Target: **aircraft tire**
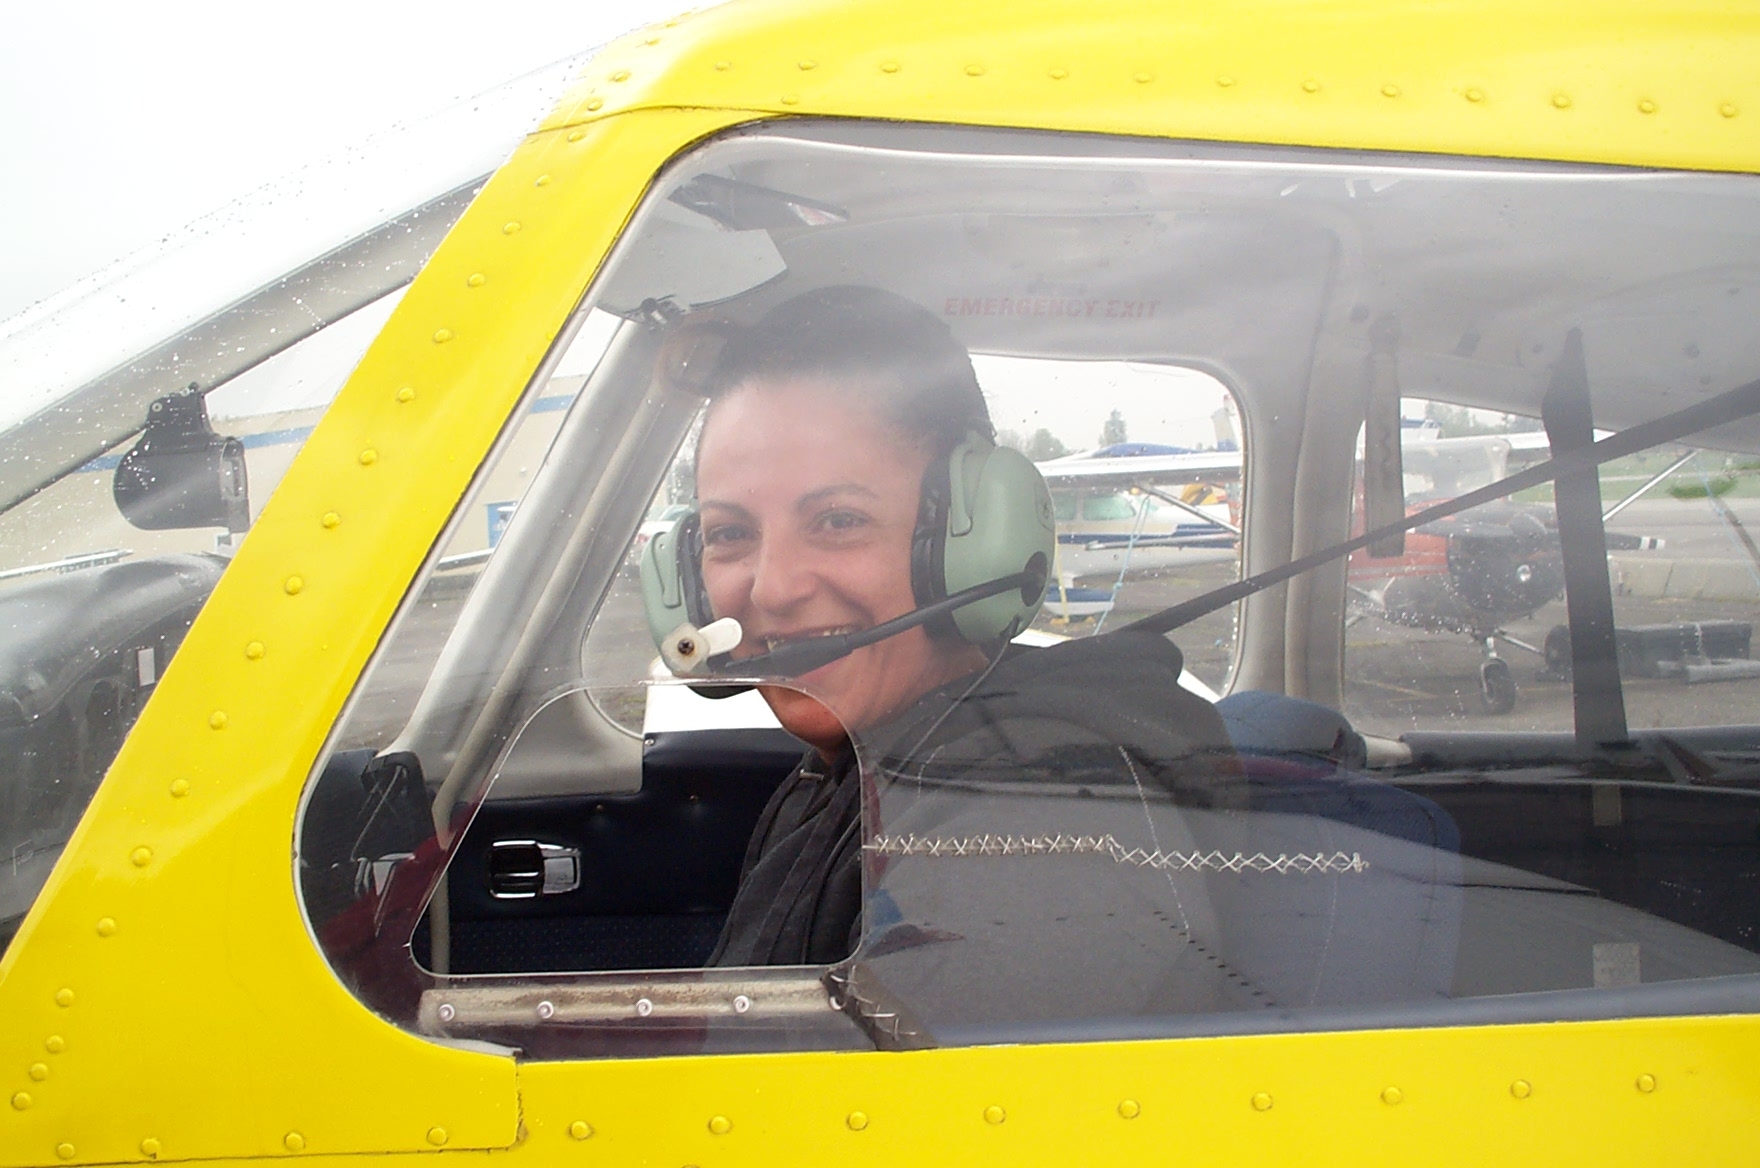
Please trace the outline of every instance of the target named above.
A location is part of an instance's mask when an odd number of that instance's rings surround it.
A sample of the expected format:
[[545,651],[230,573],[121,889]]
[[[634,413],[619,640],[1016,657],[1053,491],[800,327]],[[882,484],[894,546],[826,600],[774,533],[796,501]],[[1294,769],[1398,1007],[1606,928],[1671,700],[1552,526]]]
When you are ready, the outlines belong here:
[[1508,663],[1497,657],[1481,663],[1480,672],[1480,693],[1486,711],[1493,714],[1506,714],[1512,711],[1516,701],[1518,690]]

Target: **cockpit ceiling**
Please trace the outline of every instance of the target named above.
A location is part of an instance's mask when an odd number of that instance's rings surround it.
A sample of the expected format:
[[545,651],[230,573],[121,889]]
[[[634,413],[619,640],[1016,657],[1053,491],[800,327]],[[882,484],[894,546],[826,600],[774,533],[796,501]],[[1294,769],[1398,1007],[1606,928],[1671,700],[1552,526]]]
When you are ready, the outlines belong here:
[[[1143,144],[1098,142],[1096,156],[1059,156],[1069,137],[911,129],[844,127],[837,144],[754,136],[713,146],[676,172],[681,184],[704,172],[832,210],[787,226],[766,225],[788,271],[727,308],[750,314],[806,286],[856,281],[887,286],[939,312],[975,352],[1058,358],[1110,357],[1199,364],[1219,371],[1249,395],[1306,386],[1315,351],[1367,352],[1370,324],[1387,314],[1397,318],[1404,394],[1533,415],[1567,332],[1582,329],[1598,426],[1623,427],[1760,378],[1760,178],[1167,144],[1160,157],[1143,157]],[[1737,425],[1717,434],[1717,445],[1760,450],[1760,425]],[[749,234],[726,222],[712,228],[725,240]]]

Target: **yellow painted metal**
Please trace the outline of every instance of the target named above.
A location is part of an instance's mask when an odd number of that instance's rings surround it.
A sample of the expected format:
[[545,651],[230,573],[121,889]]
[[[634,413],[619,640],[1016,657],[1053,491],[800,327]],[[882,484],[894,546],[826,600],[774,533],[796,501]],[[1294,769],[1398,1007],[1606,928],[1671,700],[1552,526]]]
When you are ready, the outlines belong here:
[[1659,4],[1638,0],[1493,0],[1435,4],[1417,0],[1113,0],[1100,9],[1078,0],[1012,0],[1006,5],[851,0],[806,10],[789,0],[750,0],[628,35],[598,55],[546,125],[563,126],[633,108],[712,105],[787,115],[815,114],[1218,140],[1746,171],[1760,168],[1760,7],[1724,0]]
[[148,1139],[160,1159],[286,1154],[290,1132],[307,1153],[432,1149],[506,1147],[518,1132],[513,1060],[430,1045],[372,1016],[338,983],[314,948],[295,902],[290,851],[299,793],[343,702],[441,526],[652,175],[673,151],[726,121],[720,114],[653,112],[609,120],[579,135],[557,130],[532,137],[479,196],[409,292],[282,482],[173,661],[0,968],[0,1165],[139,1160]]
[[[522,1065],[519,1072],[526,1140],[515,1152],[539,1163],[575,1156],[580,1163],[701,1165],[989,1163],[1058,1165],[1179,1163],[1404,1165],[1733,1164],[1752,1162],[1751,1122],[1760,1111],[1760,1078],[1753,1066],[1760,1020],[1693,1019],[1452,1030],[1214,1038],[1162,1042],[987,1048],[891,1054],[699,1058],[618,1063]],[[579,1122],[592,1132],[583,1142],[569,1129]],[[709,1126],[717,1115],[728,1121],[725,1135]],[[1531,1086],[1524,1098],[1510,1090],[1519,1080]]]
[[758,0],[632,34],[590,63],[581,83],[490,183],[418,279],[284,480],[186,641],[0,968],[0,1166],[504,1148],[525,1159],[664,1164],[896,1159],[1068,1163],[1180,1155],[1246,1162],[1736,1162],[1760,1103],[1760,1026],[1746,1017],[860,1055],[787,1055],[534,1065],[421,1041],[368,1014],[324,968],[297,913],[289,852],[299,791],[345,699],[419,566],[557,331],[659,166],[694,141],[741,120],[807,114],[1733,170],[1760,170],[1760,8],[1713,4],[1238,2],[960,6],[925,0],[798,5]]

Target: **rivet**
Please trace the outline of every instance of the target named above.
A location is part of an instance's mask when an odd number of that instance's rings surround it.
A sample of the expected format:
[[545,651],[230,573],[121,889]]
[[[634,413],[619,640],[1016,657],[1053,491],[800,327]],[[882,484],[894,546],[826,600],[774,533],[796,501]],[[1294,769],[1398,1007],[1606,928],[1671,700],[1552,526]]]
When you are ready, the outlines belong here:
[[785,94],[780,97],[780,102],[785,105],[797,105],[800,99],[798,95],[794,94]]
[[733,1008],[736,1014],[744,1014],[750,1010],[752,1004],[751,1000],[748,996],[741,994],[734,997],[732,1004]]
[[708,1122],[708,1130],[715,1135],[724,1135],[729,1133],[732,1128],[731,1121],[724,1116],[715,1115]]
[[161,1145],[159,1140],[153,1137],[145,1137],[140,1144],[141,1153],[150,1158],[155,1158],[161,1153]]
[[1139,72],[1134,75],[1133,80],[1139,84],[1147,84],[1153,80],[1153,75],[1147,72]]
[[449,1022],[453,1021],[456,1015],[456,1009],[451,1003],[442,1003],[438,1008],[437,1013],[441,1022]]
[[885,61],[879,66],[881,71],[888,74],[896,74],[900,69],[900,64],[895,61]]
[[1635,1083],[1637,1089],[1641,1092],[1646,1093],[1650,1093],[1656,1090],[1657,1082],[1654,1076],[1647,1073],[1638,1076]]
[[724,72],[728,70],[732,67],[729,61],[722,60],[715,62],[713,67],[716,71],[720,71]]
[[54,1054],[62,1053],[65,1049],[65,1041],[63,1037],[59,1035],[51,1035],[46,1039],[44,1044],[45,1048],[49,1053]]
[[322,527],[328,530],[332,530],[339,526],[341,521],[341,517],[337,512],[329,511],[322,515],[320,521]]
[[1051,69],[1048,74],[1051,79],[1060,81],[1066,79],[1069,75],[1069,70],[1060,67]]
[[1472,103],[1482,103],[1486,96],[1484,91],[1477,87],[1471,87],[1466,90],[1464,95],[1467,100]]
[[967,76],[976,78],[985,74],[985,67],[980,64],[973,63],[966,66],[964,71]]
[[1125,1099],[1118,1104],[1117,1111],[1121,1118],[1129,1120],[1137,1118],[1141,1111],[1140,1104],[1134,1099]]
[[210,728],[216,730],[221,730],[225,728],[228,723],[228,717],[225,711],[217,710],[210,714],[208,721]]
[[303,591],[305,584],[303,577],[297,575],[293,575],[286,578],[284,582],[284,591],[290,596],[298,594]]
[[299,1152],[305,1149],[305,1139],[299,1131],[290,1131],[284,1136],[283,1145],[290,1152]]
[[1565,109],[1570,108],[1572,101],[1569,95],[1561,92],[1554,94],[1551,100],[1553,107],[1560,109]]
[[[187,779],[179,778],[170,783],[169,792],[173,798],[183,798],[187,796],[190,790],[190,784]],[[249,656],[249,650],[247,646],[247,656]]]
[[1739,109],[1734,103],[1726,102],[1720,105],[1719,109],[1720,115],[1727,119],[1734,118],[1739,114]]
[[486,276],[481,273],[472,273],[466,280],[467,287],[475,288],[483,286],[486,282]]
[[552,175],[545,173],[534,180],[534,187],[542,188],[549,185],[552,181]]
[[134,866],[142,868],[147,867],[151,862],[153,854],[150,848],[143,845],[133,850],[130,855],[131,862]]
[[1530,1096],[1532,1092],[1532,1085],[1526,1080],[1519,1079],[1512,1082],[1509,1089],[1512,1096],[1518,1099],[1524,1099]]
[[96,924],[96,932],[101,937],[107,938],[113,936],[117,931],[117,925],[114,919],[109,917],[99,918]]
[[504,235],[510,235],[517,234],[521,229],[521,224],[517,221],[509,221],[503,225],[502,231]]
[[661,43],[661,37],[657,36],[651,36],[653,37],[646,38],[643,43],[648,46],[655,46]]
[[570,1124],[568,1131],[569,1135],[576,1140],[585,1140],[593,1136],[593,1128],[586,1122],[579,1119]]
[[1302,84],[1303,91],[1311,94],[1319,91],[1321,87],[1320,83],[1314,79],[1307,79]]
[[443,1127],[437,1126],[430,1128],[426,1134],[427,1142],[434,1146],[442,1146],[448,1141],[448,1134]]
[[45,1081],[49,1076],[49,1069],[47,1065],[39,1062],[31,1065],[28,1070],[29,1077],[33,1080],[38,1082]]
[[619,70],[610,75],[611,82],[620,83],[627,81],[630,76],[629,70]]
[[846,1126],[853,1131],[860,1131],[865,1130],[869,1123],[869,1117],[863,1112],[858,1110],[850,1112],[846,1119]]
[[1649,98],[1642,98],[1637,104],[1638,111],[1645,114],[1650,114],[1655,113],[1658,107],[1656,102]]
[[536,1008],[537,1016],[542,1020],[548,1020],[554,1017],[556,1009],[553,1003],[547,1000],[539,1002]]
[[1273,1097],[1267,1092],[1257,1092],[1251,1098],[1251,1105],[1255,1110],[1263,1112],[1273,1108]]
[[454,332],[449,329],[443,328],[436,331],[433,335],[432,339],[435,344],[445,344],[454,338]]
[[989,1125],[999,1125],[1006,1121],[1006,1112],[1000,1105],[990,1105],[983,1111],[983,1118]]
[[1381,1100],[1388,1105],[1397,1105],[1403,1101],[1403,1092],[1397,1086],[1387,1086],[1381,1093]]
[[414,400],[417,395],[415,390],[411,387],[406,386],[399,389],[396,395],[396,400],[401,403],[407,403]]
[[589,112],[595,112],[599,110],[603,107],[603,99],[599,97],[595,96],[588,99],[586,103],[586,107]]
[[367,448],[362,450],[358,456],[359,463],[364,466],[369,466],[375,463],[378,458],[378,454],[375,448]]
[[653,1011],[653,1005],[650,999],[644,997],[637,1000],[635,1004],[635,1009],[638,1016],[643,1017],[647,1017],[651,1015]]
[[11,1098],[11,1104],[14,1109],[22,1111],[28,1109],[32,1104],[32,1098],[29,1093],[20,1091],[14,1094]]
[[74,1145],[64,1142],[57,1145],[56,1152],[58,1158],[65,1160],[70,1160],[77,1154]]
[[801,71],[811,71],[817,67],[817,61],[810,60],[802,60],[797,63],[797,68]]
[[58,1006],[65,1008],[70,1007],[74,1003],[75,997],[74,992],[69,988],[63,988],[58,990],[55,996],[55,1000]]
[[1215,77],[1215,83],[1220,87],[1226,88],[1231,87],[1235,84],[1235,78],[1230,75],[1225,74]]
[[569,142],[580,142],[585,136],[585,131],[580,129],[575,129],[568,133],[565,139]]
[[1397,98],[1400,94],[1400,89],[1397,85],[1391,84],[1384,84],[1380,91],[1383,96],[1389,98]]

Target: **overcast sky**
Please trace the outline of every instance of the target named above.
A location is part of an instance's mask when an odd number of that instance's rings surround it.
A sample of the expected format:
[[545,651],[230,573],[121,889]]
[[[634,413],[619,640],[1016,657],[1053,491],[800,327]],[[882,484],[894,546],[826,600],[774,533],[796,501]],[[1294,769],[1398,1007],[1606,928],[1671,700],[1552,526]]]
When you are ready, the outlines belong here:
[[288,5],[190,0],[62,0],[8,6],[0,54],[0,320],[252,189],[380,131],[422,116],[551,62],[596,46],[633,27],[708,3],[688,0],[474,0],[305,0]]
[[[473,0],[305,0],[289,7],[194,0],[125,3],[114,0],[14,5],[0,43],[0,151],[6,178],[0,187],[0,321],[270,181],[550,63],[582,53],[626,31],[712,0]],[[1108,410],[1121,407],[1132,439],[1193,444],[1215,441],[1211,415],[1222,400],[1221,386],[1201,375],[1144,374],[1119,365],[1080,374],[1044,362],[997,362],[983,371],[1000,427],[1027,435],[1045,425],[1076,450],[1095,445]],[[312,405],[332,394],[390,305],[362,314],[363,328],[336,330],[339,343],[288,354],[212,404],[223,413],[255,413],[258,382],[307,381]]]

